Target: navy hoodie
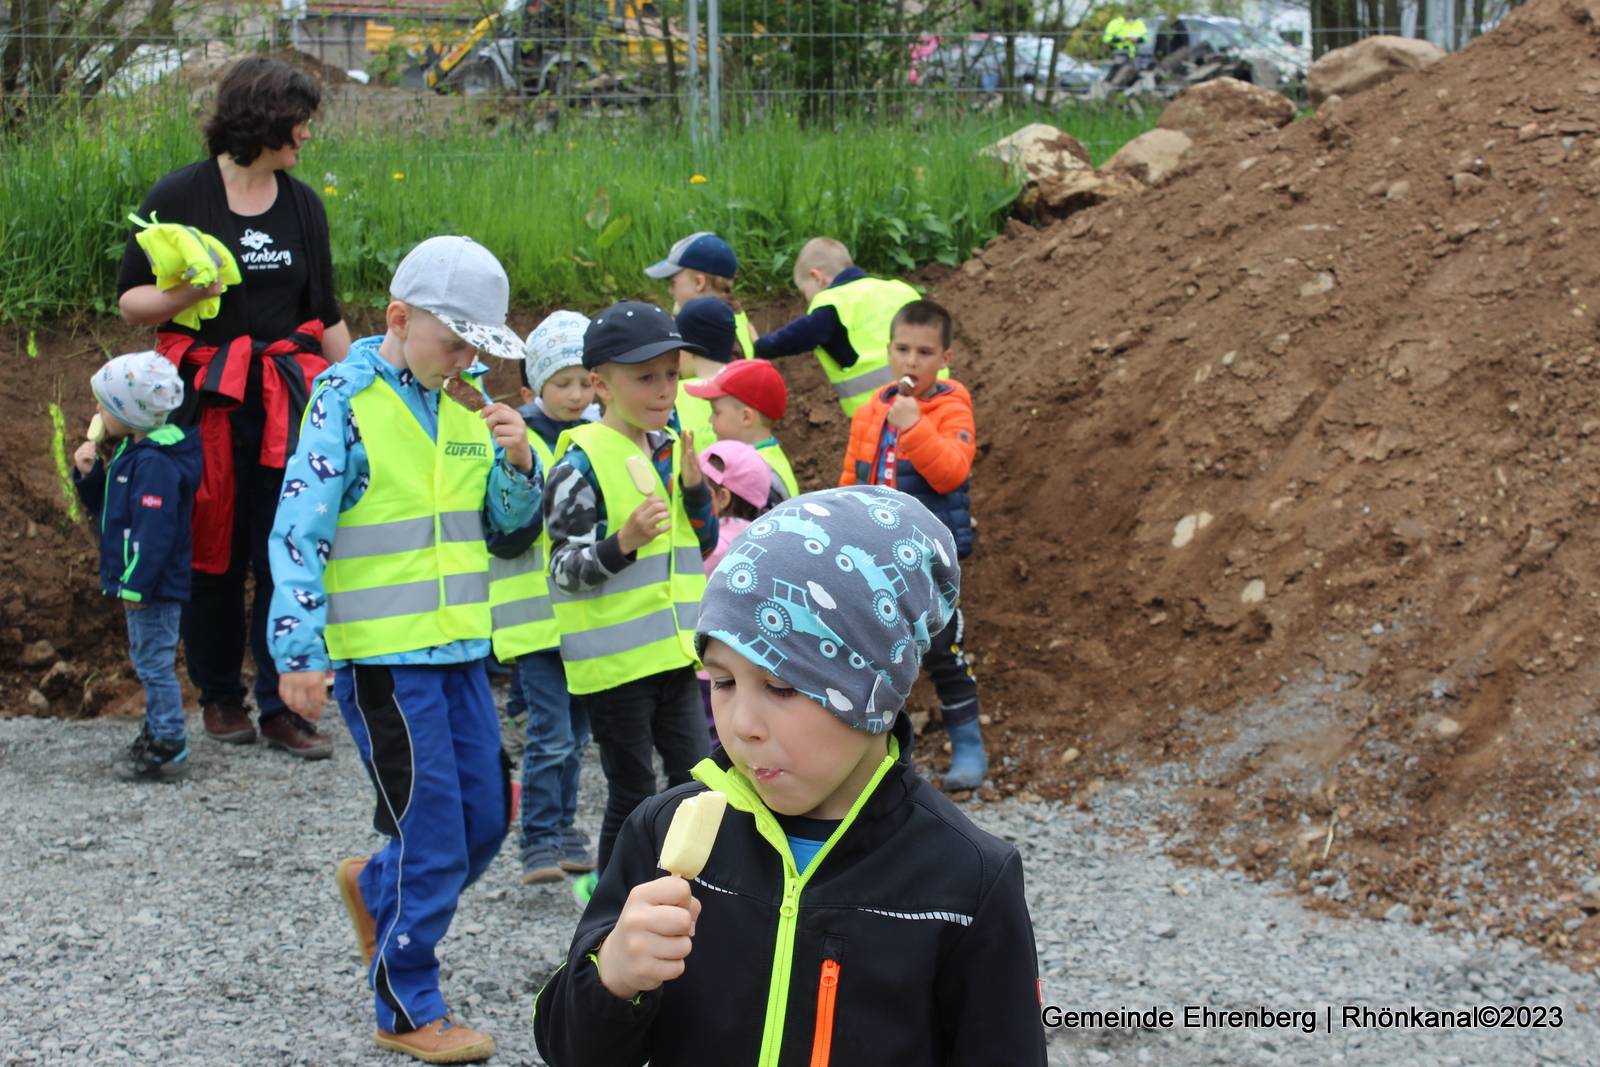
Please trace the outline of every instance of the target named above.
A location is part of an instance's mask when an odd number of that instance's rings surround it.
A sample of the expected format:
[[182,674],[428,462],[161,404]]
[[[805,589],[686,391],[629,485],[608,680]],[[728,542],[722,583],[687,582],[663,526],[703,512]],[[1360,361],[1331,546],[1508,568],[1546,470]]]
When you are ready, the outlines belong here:
[[100,522],[100,573],[102,593],[133,602],[189,600],[192,548],[190,523],[193,501],[203,470],[199,431],[163,426],[140,441],[125,439],[107,466],[100,458],[88,475],[72,474],[80,500]]

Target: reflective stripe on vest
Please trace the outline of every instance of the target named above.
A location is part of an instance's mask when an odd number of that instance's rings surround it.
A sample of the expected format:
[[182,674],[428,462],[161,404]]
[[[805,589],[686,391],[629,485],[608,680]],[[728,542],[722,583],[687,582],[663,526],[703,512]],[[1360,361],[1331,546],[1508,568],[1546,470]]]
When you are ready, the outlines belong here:
[[[427,549],[435,545],[435,522],[432,516],[348,528],[340,531],[329,559],[348,559]],[[482,517],[479,511],[442,512],[438,517],[440,540],[447,542],[483,540]]]
[[494,462],[494,443],[486,424],[474,413],[451,401],[440,404],[437,437],[432,440],[386,379],[377,378],[350,401],[368,451],[370,487],[356,505],[341,514],[323,580],[329,596],[325,643],[334,659],[362,659],[490,636],[488,555],[485,547],[482,514],[488,477]]
[[[651,675],[696,663],[693,641],[705,579],[699,544],[683,505],[679,478],[682,449],[674,445],[670,498],[672,530],[638,549],[634,563],[589,591],[569,595],[552,586],[550,594],[560,632],[560,647],[569,690],[577,695],[602,691]],[[644,500],[625,470],[628,455],[641,454],[633,442],[609,427],[596,423],[568,429],[556,444],[557,456],[574,444],[588,456],[610,523],[615,527]]]
[[[490,592],[494,653],[497,659],[508,662],[524,654],[557,648],[559,637],[548,581],[549,537],[542,529],[539,537],[522,556],[509,560],[491,556],[489,564]],[[554,454],[543,438],[529,429],[528,438],[537,460],[536,476],[547,475],[554,462]]]
[[758,453],[779,476],[786,488],[790,497],[799,495],[798,485],[790,462],[781,446],[774,440],[772,444],[757,447]]
[[842,367],[820,347],[816,355],[837,396],[846,415],[850,415],[875,392],[894,381],[887,357],[892,320],[901,307],[920,298],[917,291],[903,281],[862,278],[821,291],[810,304],[810,312],[827,305],[834,308],[858,358],[850,368]]

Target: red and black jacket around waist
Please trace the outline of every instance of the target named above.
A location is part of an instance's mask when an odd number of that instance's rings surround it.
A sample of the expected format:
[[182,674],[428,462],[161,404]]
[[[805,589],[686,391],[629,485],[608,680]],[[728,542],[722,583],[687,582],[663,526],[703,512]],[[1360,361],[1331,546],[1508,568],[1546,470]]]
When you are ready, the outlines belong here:
[[194,570],[223,574],[230,564],[235,494],[233,425],[229,413],[244,403],[253,365],[259,364],[265,423],[259,459],[261,466],[282,469],[297,445],[299,430],[314,378],[330,365],[321,355],[325,325],[320,319],[309,319],[283,339],[267,342],[243,335],[219,346],[204,344],[184,333],[159,332],[157,350],[177,366],[185,386],[184,403],[169,421],[181,427],[199,426],[204,462],[202,481],[195,497],[192,521]]

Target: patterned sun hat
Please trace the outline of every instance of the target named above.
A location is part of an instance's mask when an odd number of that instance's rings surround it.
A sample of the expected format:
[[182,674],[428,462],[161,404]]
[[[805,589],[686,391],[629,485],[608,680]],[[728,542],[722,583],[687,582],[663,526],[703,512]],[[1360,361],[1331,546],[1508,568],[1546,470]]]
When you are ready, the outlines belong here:
[[91,379],[91,388],[97,400],[119,420],[140,431],[150,431],[164,425],[169,414],[182,404],[184,387],[176,367],[170,360],[153,350],[117,356],[95,372]]
[[697,627],[697,651],[713,637],[817,701],[850,726],[873,734],[888,731],[907,698],[932,639],[948,623],[960,595],[960,573],[952,536],[943,523],[915,498],[885,486],[833,488],[791,498],[760,517],[735,538],[709,580]]
[[526,374],[530,388],[537,396],[550,378],[563,369],[574,366],[582,367],[583,339],[591,320],[574,311],[560,310],[545,318],[529,335],[524,345]]

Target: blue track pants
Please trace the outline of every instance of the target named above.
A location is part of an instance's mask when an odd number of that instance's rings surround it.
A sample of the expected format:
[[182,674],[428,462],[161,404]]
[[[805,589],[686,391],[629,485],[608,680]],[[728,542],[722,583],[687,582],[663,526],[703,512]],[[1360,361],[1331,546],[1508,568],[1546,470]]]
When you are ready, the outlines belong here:
[[369,973],[379,1029],[403,1034],[450,1013],[438,988],[439,963],[434,949],[452,922],[461,892],[487,869],[507,833],[510,798],[509,762],[504,755],[496,710],[481,661],[452,666],[384,666],[357,664],[336,671],[335,696],[377,792],[374,827],[391,838],[360,874],[360,894],[376,922],[377,950]]

